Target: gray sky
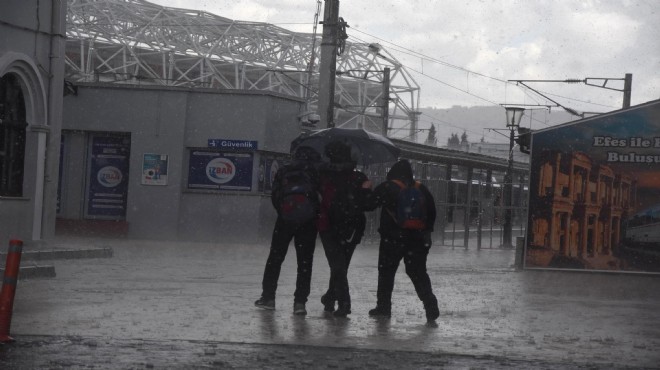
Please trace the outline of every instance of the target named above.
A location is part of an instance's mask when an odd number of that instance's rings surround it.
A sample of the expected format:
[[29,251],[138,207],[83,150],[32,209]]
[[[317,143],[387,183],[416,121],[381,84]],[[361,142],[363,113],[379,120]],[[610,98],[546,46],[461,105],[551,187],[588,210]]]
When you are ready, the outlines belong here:
[[[421,0],[344,0],[340,2],[340,14],[349,24],[349,40],[355,42],[379,42],[406,66],[421,87],[420,107],[448,108],[454,105],[470,106],[481,105],[551,103],[537,95],[504,81],[530,79],[554,80],[594,78],[623,79],[626,73],[633,73],[632,106],[660,98],[660,0],[520,0],[476,0],[454,1]],[[202,10],[231,19],[272,23],[291,30],[311,33],[318,0],[151,0],[156,4],[180,8]],[[623,96],[621,92],[578,84],[552,83],[528,83],[531,87],[541,91],[559,103],[582,112],[605,112],[621,108]],[[607,86],[622,89],[623,81],[610,81]],[[321,21],[324,4],[321,0]]]

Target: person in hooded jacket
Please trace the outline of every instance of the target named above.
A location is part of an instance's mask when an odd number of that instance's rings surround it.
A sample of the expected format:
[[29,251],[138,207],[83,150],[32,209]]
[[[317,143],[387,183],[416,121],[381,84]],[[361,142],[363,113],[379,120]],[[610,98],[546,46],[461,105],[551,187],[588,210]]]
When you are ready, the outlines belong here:
[[[271,201],[278,214],[272,236],[270,250],[264,272],[262,283],[262,296],[254,303],[257,307],[271,310],[275,310],[275,297],[282,264],[286,256],[289,245],[293,238],[297,260],[297,271],[296,288],[294,294],[294,315],[307,315],[306,304],[310,291],[314,250],[318,232],[316,226],[319,203],[319,182],[317,166],[321,159],[320,154],[310,147],[299,147],[294,153],[293,161],[279,169],[274,178],[271,196]],[[300,224],[287,221],[282,217],[281,200],[283,195],[282,178],[293,171],[302,171],[307,174],[312,191],[308,195],[315,208],[316,216]]]
[[[337,317],[345,317],[351,313],[351,302],[347,275],[352,256],[364,233],[366,222],[366,218],[364,214],[364,201],[371,185],[366,175],[356,169],[356,164],[351,155],[351,147],[341,141],[334,141],[327,144],[324,153],[330,162],[320,167],[320,182],[321,204],[319,217],[317,225],[319,233],[330,269],[329,287],[326,293],[321,297],[321,301],[324,306],[324,311],[331,312]],[[342,208],[341,214],[337,214],[338,205],[347,203],[344,198],[346,194],[350,194],[350,204],[347,209]],[[335,302],[338,303],[335,311]]]
[[369,316],[391,317],[391,300],[395,277],[400,261],[404,260],[405,270],[412,282],[419,298],[423,303],[428,321],[433,321],[439,317],[439,312],[437,299],[433,292],[431,282],[427,272],[426,263],[431,243],[431,235],[436,217],[436,211],[434,199],[427,187],[420,183],[419,190],[423,196],[426,210],[426,217],[424,229],[414,230],[401,227],[395,218],[397,210],[397,203],[401,187],[395,181],[408,186],[414,186],[415,182],[410,162],[406,160],[400,160],[393,165],[386,177],[386,181],[378,185],[367,198],[367,209],[381,208],[379,231],[381,236],[379,248],[378,271],[377,304],[375,308],[369,311]]

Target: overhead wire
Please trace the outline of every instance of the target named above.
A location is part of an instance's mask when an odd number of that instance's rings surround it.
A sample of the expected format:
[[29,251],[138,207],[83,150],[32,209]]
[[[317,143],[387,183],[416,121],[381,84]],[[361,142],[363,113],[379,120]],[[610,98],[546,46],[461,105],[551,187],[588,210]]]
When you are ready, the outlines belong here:
[[[517,85],[513,82],[490,76],[480,72],[473,71],[463,67],[426,55],[384,39],[352,27],[350,28],[352,30],[374,38],[394,47],[389,49],[400,53],[420,58],[420,59],[440,64],[466,73],[485,78],[509,85]],[[567,100],[587,104],[610,108],[614,108],[612,106],[596,103],[551,93],[547,93],[541,90],[537,90],[540,92],[549,95],[560,97]],[[477,96],[462,89],[457,88],[450,84],[440,81],[438,81],[448,86],[469,94],[482,100],[492,103],[487,99]],[[415,70],[415,72],[427,77],[430,77],[422,72]],[[365,42],[365,41],[353,36],[356,39]],[[406,66],[407,69],[414,70],[410,67]]]
[[[488,99],[487,99],[455,86],[423,72],[404,64],[402,64],[406,69],[414,72],[434,81],[472,96],[484,101],[495,106],[499,106],[501,105]],[[469,130],[464,127],[441,120],[422,112],[422,116],[426,116],[432,120],[431,124],[437,122],[461,130],[475,134],[482,137],[486,136],[495,139],[496,137],[492,135],[485,135],[483,132],[479,133],[475,131]],[[485,77],[491,78],[491,77],[475,72],[470,71],[460,67],[459,68],[466,72]],[[362,43],[368,43],[364,40],[362,40],[354,36],[348,36]],[[395,130],[395,133],[408,127],[409,123]],[[513,85],[512,83],[502,80],[496,79],[500,82]],[[548,125],[544,122],[533,119],[546,126]],[[426,60],[441,62],[430,58]]]
[[[499,105],[499,104],[488,99],[477,95],[446,82],[441,80],[415,68],[411,67],[408,65],[404,65],[406,69],[414,72],[418,74],[442,84],[451,88],[472,96],[493,105]],[[465,69],[461,67],[454,66],[450,64],[446,63],[445,65],[451,66],[460,69],[465,72],[469,73],[490,78],[477,72],[473,72]],[[427,57],[427,60],[442,64],[445,62]],[[357,40],[362,43],[368,43],[364,40],[362,40],[354,36],[348,36]],[[497,80],[501,82],[508,83],[507,81]]]
[[[460,88],[448,83],[441,80],[409,66],[402,64],[406,69],[412,71],[444,85],[462,92],[482,100],[487,102],[493,105],[499,105],[499,104]],[[436,119],[436,118],[426,114],[423,114],[434,120],[441,122],[449,126],[465,130],[465,128],[440,120]],[[348,36],[357,40],[362,43],[368,43],[364,40],[362,40],[354,36]],[[401,129],[405,128],[409,125],[404,125]],[[475,133],[479,135],[480,134],[473,131],[470,132]]]
[[[351,29],[385,42],[396,47],[388,49],[394,51],[417,57],[421,57],[425,60],[437,63],[454,68],[466,73],[490,79],[504,84],[518,87],[521,91],[539,106],[543,106],[539,101],[539,97],[530,93],[529,89],[522,87],[515,83],[490,76],[477,72],[436,59],[414,51],[365,32],[351,28]],[[406,69],[416,73],[449,87],[477,98],[495,106],[500,106],[501,104],[497,103],[441,80],[426,73],[403,63],[402,64]],[[540,120],[534,117],[530,113],[530,120],[534,121],[544,126],[549,127],[550,125],[545,121]],[[555,94],[548,94],[561,97],[565,99],[586,103],[591,103]],[[362,43],[369,43],[357,37],[348,35],[352,38]],[[397,50],[397,48],[401,49],[406,51]]]
[[[409,55],[422,58],[422,59],[444,65],[445,66],[460,70],[464,72],[479,76],[490,79],[500,82],[505,83],[509,83],[511,82],[494,77],[486,75],[482,73],[470,70],[460,66],[455,65],[427,55],[418,52],[413,50],[391,42],[374,35],[365,32],[355,28],[351,27],[351,31],[355,31],[374,38],[387,43],[395,47],[400,49],[399,52]],[[405,50],[406,52],[402,51]]]

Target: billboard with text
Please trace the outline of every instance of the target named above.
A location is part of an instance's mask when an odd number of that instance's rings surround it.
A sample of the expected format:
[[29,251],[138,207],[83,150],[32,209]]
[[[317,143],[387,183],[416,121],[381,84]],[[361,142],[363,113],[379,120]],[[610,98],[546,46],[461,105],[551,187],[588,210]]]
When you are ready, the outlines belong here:
[[530,164],[529,212],[525,252],[525,268],[541,268],[660,273],[660,101],[654,101],[634,107],[573,122],[533,133]]

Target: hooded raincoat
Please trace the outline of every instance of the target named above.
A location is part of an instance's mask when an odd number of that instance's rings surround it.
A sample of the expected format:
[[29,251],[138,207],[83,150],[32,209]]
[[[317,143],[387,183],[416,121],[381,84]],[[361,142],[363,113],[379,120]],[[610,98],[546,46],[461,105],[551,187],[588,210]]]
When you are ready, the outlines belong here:
[[378,272],[377,307],[370,311],[370,315],[391,316],[392,294],[396,272],[401,261],[404,261],[406,273],[412,282],[419,299],[423,302],[427,318],[430,322],[438,318],[439,312],[437,300],[433,292],[431,283],[426,266],[427,258],[431,244],[431,234],[436,217],[434,198],[424,185],[420,184],[419,188],[424,198],[426,206],[426,227],[420,231],[401,228],[394,217],[397,207],[398,195],[402,188],[392,180],[397,180],[409,186],[415,184],[411,164],[406,160],[399,160],[387,174],[386,181],[376,187],[372,193],[367,199],[367,205],[371,208],[382,207],[379,229],[381,237],[379,248]]

